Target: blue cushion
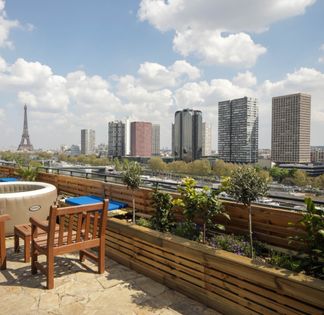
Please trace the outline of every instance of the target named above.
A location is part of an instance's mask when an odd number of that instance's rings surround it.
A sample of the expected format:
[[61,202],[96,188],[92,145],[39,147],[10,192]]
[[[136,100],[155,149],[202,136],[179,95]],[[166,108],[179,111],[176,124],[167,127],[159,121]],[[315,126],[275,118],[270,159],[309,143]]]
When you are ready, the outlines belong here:
[[[64,201],[68,204],[73,205],[83,205],[96,203],[104,201],[103,200],[103,198],[95,196],[80,196],[78,197],[74,197],[68,198]],[[111,200],[110,199],[108,209],[109,211],[114,210],[115,210],[127,207],[127,204],[122,202],[118,202]]]
[[18,181],[18,179],[16,178],[0,178],[0,182],[11,182]]

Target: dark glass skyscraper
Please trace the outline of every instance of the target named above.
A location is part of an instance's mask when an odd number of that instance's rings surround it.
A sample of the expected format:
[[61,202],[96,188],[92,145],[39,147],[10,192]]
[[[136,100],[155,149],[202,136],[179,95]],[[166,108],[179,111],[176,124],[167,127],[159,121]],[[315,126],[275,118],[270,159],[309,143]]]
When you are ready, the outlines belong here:
[[192,161],[201,158],[202,154],[202,112],[198,110],[184,109],[184,110],[175,112],[175,121],[172,127],[172,149],[174,157],[177,159],[188,161]]

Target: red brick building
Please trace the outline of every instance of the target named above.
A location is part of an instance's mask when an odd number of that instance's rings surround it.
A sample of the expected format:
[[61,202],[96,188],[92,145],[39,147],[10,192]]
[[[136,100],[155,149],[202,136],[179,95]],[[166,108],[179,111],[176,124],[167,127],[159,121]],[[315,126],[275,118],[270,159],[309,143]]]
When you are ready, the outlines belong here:
[[131,156],[145,156],[143,157],[151,156],[152,152],[152,123],[148,122],[131,122]]

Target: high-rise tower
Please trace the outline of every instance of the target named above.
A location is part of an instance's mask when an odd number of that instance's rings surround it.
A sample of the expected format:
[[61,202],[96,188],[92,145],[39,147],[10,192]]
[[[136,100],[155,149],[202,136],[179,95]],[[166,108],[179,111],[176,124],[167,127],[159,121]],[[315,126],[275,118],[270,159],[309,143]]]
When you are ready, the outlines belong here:
[[152,127],[152,155],[155,156],[159,156],[160,154],[160,125],[156,124],[153,124]]
[[218,150],[219,158],[227,162],[240,163],[256,163],[258,160],[258,112],[257,99],[248,97],[243,97],[243,98],[225,101],[218,103]]
[[94,154],[95,152],[95,131],[91,129],[82,129],[81,132],[81,154],[89,155],[90,154]]
[[202,112],[198,110],[184,109],[184,110],[175,112],[175,122],[172,126],[172,146],[173,154],[175,158],[187,161],[192,161],[201,158],[202,154]]
[[137,156],[148,157],[152,155],[152,123],[148,122],[139,122],[135,121],[137,122],[131,122],[131,155],[133,156]]
[[28,130],[27,111],[27,106],[25,103],[24,108],[24,116],[23,131],[21,141],[19,145],[17,150],[20,151],[33,151],[33,146],[30,141]]
[[271,152],[272,160],[277,163],[306,163],[310,162],[310,132],[311,110],[311,96],[303,93],[280,96],[272,98],[272,137]]
[[108,156],[115,157],[121,157],[125,156],[126,136],[125,134],[126,124],[121,121],[112,121],[108,123]]

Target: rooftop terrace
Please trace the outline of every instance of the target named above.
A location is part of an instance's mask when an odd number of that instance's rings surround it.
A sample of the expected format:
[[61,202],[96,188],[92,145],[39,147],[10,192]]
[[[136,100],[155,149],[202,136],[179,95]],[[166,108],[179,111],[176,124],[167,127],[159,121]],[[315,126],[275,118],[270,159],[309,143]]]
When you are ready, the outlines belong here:
[[106,272],[101,275],[96,273],[96,266],[87,260],[82,265],[76,255],[59,256],[55,263],[55,288],[51,290],[45,290],[45,276],[40,274],[32,275],[30,263],[23,263],[23,252],[14,253],[13,246],[13,238],[7,238],[7,250],[8,256],[7,269],[0,272],[0,306],[1,314],[72,314],[76,315],[83,314],[89,315],[96,314],[142,314],[202,314],[206,315],[219,313],[171,289],[125,267],[106,257]]

